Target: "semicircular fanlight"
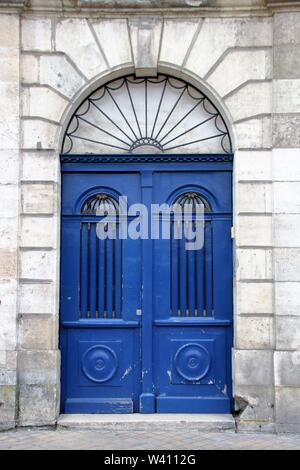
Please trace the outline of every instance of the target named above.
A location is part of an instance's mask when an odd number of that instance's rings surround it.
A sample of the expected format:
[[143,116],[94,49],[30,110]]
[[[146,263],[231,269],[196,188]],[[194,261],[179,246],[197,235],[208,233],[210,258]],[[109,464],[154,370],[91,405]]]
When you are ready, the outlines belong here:
[[166,153],[186,152],[193,153],[232,153],[231,142],[227,127],[220,113],[206,96],[187,83],[164,75],[160,75],[156,78],[146,78],[140,79],[130,76],[106,84],[90,95],[79,107],[71,119],[64,137],[63,148],[63,154],[101,153],[109,151],[117,153],[131,152]]
[[107,215],[114,216],[119,213],[119,209],[117,201],[111,196],[105,193],[100,193],[95,195],[94,195],[87,199],[84,203],[81,210],[81,215],[95,215],[102,216]]
[[209,203],[203,196],[196,192],[187,192],[183,194],[182,194],[176,199],[175,204],[179,205],[183,209],[188,206],[191,210],[189,212],[193,213],[197,213],[198,212],[200,207],[204,209],[204,212],[211,212],[211,207]]

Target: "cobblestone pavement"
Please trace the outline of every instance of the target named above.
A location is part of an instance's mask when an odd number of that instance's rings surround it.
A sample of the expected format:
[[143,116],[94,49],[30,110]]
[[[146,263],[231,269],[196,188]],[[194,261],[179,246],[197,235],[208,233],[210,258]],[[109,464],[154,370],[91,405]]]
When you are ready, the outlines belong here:
[[300,450],[300,435],[251,434],[228,432],[212,432],[206,433],[194,430],[184,431],[177,429],[171,432],[155,431],[136,431],[86,430],[64,430],[25,429],[13,431],[0,432],[0,449],[25,450],[31,449],[36,450],[76,449],[91,450],[101,449],[106,450],[201,450],[209,449],[223,450],[270,450],[274,449]]

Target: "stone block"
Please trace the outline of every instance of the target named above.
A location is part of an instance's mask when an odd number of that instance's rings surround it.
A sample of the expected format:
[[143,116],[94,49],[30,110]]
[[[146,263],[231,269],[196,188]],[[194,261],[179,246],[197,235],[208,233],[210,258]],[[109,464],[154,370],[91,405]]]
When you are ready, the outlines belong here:
[[238,150],[235,154],[235,172],[237,181],[272,181],[272,153],[269,151],[248,151]]
[[21,26],[21,32],[22,50],[27,51],[50,51],[53,49],[52,38],[52,26],[51,19],[43,18],[39,17],[35,18],[26,17],[22,19]]
[[2,48],[12,49],[16,48],[17,50],[19,46],[19,14],[3,14],[1,11],[0,22],[0,43]]
[[277,316],[276,325],[276,349],[279,350],[291,351],[296,350],[300,351],[300,317]]
[[[262,80],[271,78],[271,52],[268,50],[250,50],[237,49],[231,50],[228,53],[209,76],[207,80],[209,84],[219,95],[223,97],[237,88],[247,81],[252,80]],[[227,80],[223,80],[225,76]]]
[[15,351],[17,343],[16,314],[16,310],[14,310],[9,312],[5,310],[1,313],[1,318],[2,324],[0,330],[0,346],[2,350],[4,349],[8,351]]
[[299,113],[300,105],[300,79],[288,79],[284,80],[273,80],[273,109],[274,113]]
[[278,387],[275,389],[276,411],[276,418],[278,429],[282,432],[299,432],[300,428],[300,388],[294,387]]
[[53,314],[55,305],[54,288],[52,284],[22,284],[22,282],[20,286],[19,301],[19,309],[20,313],[25,314]]
[[5,250],[5,249],[12,250],[17,247],[18,243],[18,217],[14,217],[12,218],[0,218],[0,249]]
[[[17,306],[17,281],[12,279],[10,280],[0,281],[0,309],[1,315],[7,314],[11,314],[11,318],[15,318],[15,314]],[[5,327],[2,322],[1,326]]]
[[40,58],[40,81],[41,85],[48,85],[62,94],[69,98],[73,98],[73,96],[79,92],[86,82],[83,77],[79,74],[73,66],[68,60],[68,58],[62,55],[42,55]]
[[30,351],[20,350],[18,354],[18,361],[19,383],[22,385],[54,385],[58,383],[60,374],[60,358],[59,351],[48,351],[42,350]]
[[237,314],[273,314],[273,283],[255,282],[239,282],[237,286]]
[[292,351],[294,352],[286,351],[275,351],[274,356],[275,378],[275,386],[296,386],[300,387],[300,351]]
[[18,83],[19,81],[20,70],[19,61],[19,51],[17,48],[11,49],[0,47],[0,57],[1,77],[1,81],[9,84]]
[[300,181],[300,149],[289,149],[283,148],[281,149],[273,149],[273,172],[275,181]]
[[56,260],[56,252],[52,250],[51,251],[37,250],[27,250],[20,253],[20,275],[22,279],[47,280],[53,280],[55,276],[56,270],[55,264]]
[[129,26],[135,70],[136,76],[143,76],[146,74],[149,76],[157,76],[157,68],[162,29],[162,21],[160,17],[150,16],[144,16],[142,17],[131,17],[129,20]]
[[[114,18],[110,19],[92,20],[91,23],[101,47],[110,66],[113,67],[119,66],[122,64],[127,64],[132,63],[131,48],[127,23],[126,19]],[[112,43],[112,36],[114,40]]]
[[37,314],[38,315],[23,315],[20,321],[19,340],[21,348],[27,350],[54,350],[57,346],[57,340],[58,336],[56,319],[52,316],[49,316]]
[[58,226],[56,217],[23,217],[21,225],[20,244],[21,247],[25,247],[56,248],[57,244],[58,232],[57,228]]
[[41,120],[33,119],[26,119],[22,121],[22,149],[56,149],[58,144],[58,140],[57,135],[59,129],[57,125],[52,123]]
[[234,373],[236,388],[244,385],[253,386],[271,386],[273,383],[273,351],[263,350],[234,350]]
[[300,78],[300,12],[293,11],[293,12],[278,13],[274,15],[274,25],[273,29],[274,41],[274,77],[279,79],[292,78]]
[[19,426],[31,426],[54,425],[58,416],[59,393],[55,385],[20,385],[19,408]]
[[273,185],[274,209],[274,213],[291,214],[300,214],[300,182],[275,182]]
[[[18,184],[19,160],[19,154],[18,150],[0,150],[0,185],[5,184],[5,185],[10,184]],[[2,210],[1,215],[2,217]]]
[[249,350],[272,349],[274,346],[274,335],[273,318],[269,317],[257,317],[239,316],[239,315],[235,317],[235,328],[236,348],[239,349]]
[[39,57],[29,54],[23,54],[21,57],[21,79],[22,83],[27,84],[37,84],[39,80]]
[[272,187],[271,183],[244,183],[238,185],[236,197],[236,208],[239,213],[268,213],[272,212]]
[[300,148],[300,134],[299,130],[300,126],[300,114],[278,114],[273,116],[273,146],[279,148],[285,147],[288,148]]
[[0,187],[1,212],[1,217],[5,217],[10,218],[18,216],[18,204],[19,190],[17,184],[1,184]]
[[16,396],[16,387],[13,385],[4,385],[0,387],[0,430],[12,428],[15,426]]
[[73,18],[71,19],[63,19],[59,20],[56,26],[55,41],[56,51],[61,51],[68,55],[73,62],[80,70],[83,75],[90,79],[100,74],[106,70],[107,66],[104,58],[100,50],[87,20],[78,18]]
[[23,163],[22,166],[21,179],[24,181],[53,181],[58,182],[60,175],[59,159],[57,154],[53,152],[49,151],[38,152],[34,151],[22,151],[22,159]]
[[274,247],[300,247],[300,240],[299,236],[300,230],[300,215],[296,214],[276,214],[273,219],[274,233]]
[[0,126],[0,140],[2,149],[17,149],[19,146],[19,100],[18,100],[19,88],[17,83],[10,83],[0,82],[0,101],[5,112],[5,119],[1,119]]
[[272,85],[271,81],[261,81],[244,84],[246,85],[241,88],[234,92],[234,93],[224,100],[229,110],[233,120],[237,121],[259,115],[272,113]]
[[18,265],[17,260],[18,258],[16,249],[0,249],[0,280],[2,280],[15,279],[17,275],[17,269]]
[[28,117],[39,117],[53,121],[59,123],[61,119],[62,115],[66,108],[69,102],[63,98],[54,91],[46,87],[32,87],[30,88],[26,88],[23,90],[22,101],[22,110],[23,116]]
[[275,284],[275,301],[276,315],[283,315],[300,316],[300,284],[297,282],[279,282]]
[[[159,61],[165,63],[175,64],[181,66],[185,59],[190,46],[197,30],[204,20],[196,19],[184,20],[175,18],[173,19],[165,19],[164,22],[162,40]],[[179,37],[181,41],[177,41]],[[173,47],[175,43],[177,47]]]
[[278,281],[300,281],[300,248],[274,248],[274,258],[275,264],[274,268],[275,280]]
[[271,280],[273,275],[272,264],[272,250],[268,249],[238,249],[236,252],[236,276],[238,280]]
[[234,394],[236,407],[239,408],[239,403],[242,399],[245,403],[249,403],[241,414],[239,418],[240,421],[255,421],[253,422],[262,421],[273,421],[274,417],[274,405],[275,401],[274,392],[272,387],[268,387],[248,385],[244,385],[236,384],[234,387]]
[[237,246],[270,247],[272,246],[272,220],[271,216],[245,216],[243,215],[236,218],[236,240]]
[[22,205],[22,212],[25,214],[53,214],[55,209],[55,199],[54,186],[51,184],[37,183],[31,184],[27,183],[22,185],[22,191],[21,195]]
[[236,135],[236,144],[238,149],[254,149],[254,150],[272,148],[272,122],[270,116],[263,116],[265,117],[255,118],[240,122],[235,125]]

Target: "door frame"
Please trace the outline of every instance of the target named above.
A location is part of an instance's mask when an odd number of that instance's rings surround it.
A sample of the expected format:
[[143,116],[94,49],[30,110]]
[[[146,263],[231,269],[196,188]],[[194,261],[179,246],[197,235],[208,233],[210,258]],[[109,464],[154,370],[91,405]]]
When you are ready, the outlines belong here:
[[[60,158],[61,164],[61,173],[107,173],[140,172],[141,178],[142,202],[148,205],[152,198],[152,176],[155,171],[180,171],[181,165],[183,171],[209,171],[214,172],[233,171],[233,154],[108,154],[104,155],[76,154],[62,154]],[[148,332],[153,330],[152,302],[153,282],[152,263],[153,241],[149,238],[142,241],[143,269],[151,273],[147,280],[147,288],[144,292],[142,303],[141,334],[141,368],[148,371],[145,378],[142,382],[142,388],[140,398],[140,413],[155,413],[155,396],[153,392],[153,366],[152,362],[153,352],[152,335]],[[232,368],[231,349],[233,345],[233,311],[230,326],[232,331],[228,336],[230,356],[228,360],[228,373],[229,395],[233,412],[232,381]],[[61,360],[61,406],[64,402],[65,396],[64,376],[62,370],[66,365]],[[59,347],[61,351],[65,347],[61,321],[62,317],[60,307]],[[231,295],[233,299],[233,278]],[[63,225],[61,223],[61,234]]]

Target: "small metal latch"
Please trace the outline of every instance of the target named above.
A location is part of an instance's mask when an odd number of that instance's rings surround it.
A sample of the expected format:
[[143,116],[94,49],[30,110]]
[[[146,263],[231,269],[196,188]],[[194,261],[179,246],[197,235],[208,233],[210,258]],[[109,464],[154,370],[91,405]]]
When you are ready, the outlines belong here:
[[143,315],[142,314],[142,310],[141,309],[137,309],[136,311],[136,315],[139,316]]
[[231,239],[235,239],[235,227],[232,226],[231,229]]

